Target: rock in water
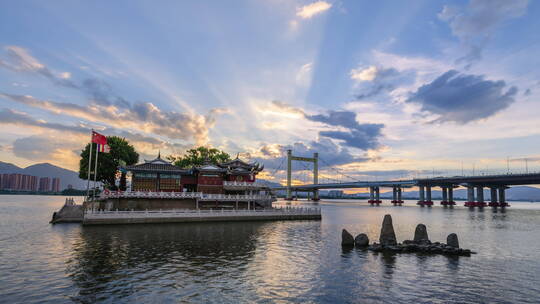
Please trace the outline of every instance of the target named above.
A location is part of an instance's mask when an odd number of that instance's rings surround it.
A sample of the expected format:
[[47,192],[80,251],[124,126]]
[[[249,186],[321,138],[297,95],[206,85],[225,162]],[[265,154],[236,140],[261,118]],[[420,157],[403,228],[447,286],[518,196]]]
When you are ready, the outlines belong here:
[[367,235],[363,233],[357,235],[354,240],[355,245],[360,247],[364,247],[369,245],[369,239]]
[[427,233],[427,229],[425,225],[423,224],[418,224],[415,230],[414,239],[415,242],[420,242],[424,240],[429,240],[428,234]]
[[452,233],[447,236],[447,245],[448,245],[455,248],[459,248],[459,244],[457,234],[453,233]]
[[379,241],[382,246],[392,246],[397,245],[397,242],[394,230],[393,228],[391,215],[388,214],[384,216],[384,218],[383,223],[381,229],[380,237]]
[[345,229],[343,229],[342,232],[342,243],[341,241],[342,246],[354,246],[354,239],[352,235]]

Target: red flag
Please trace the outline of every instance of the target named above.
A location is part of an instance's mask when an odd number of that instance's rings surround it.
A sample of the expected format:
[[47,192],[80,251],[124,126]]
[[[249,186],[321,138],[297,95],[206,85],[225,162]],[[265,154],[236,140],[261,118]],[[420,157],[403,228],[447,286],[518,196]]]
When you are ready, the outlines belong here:
[[102,145],[106,145],[107,143],[107,139],[105,136],[94,131],[92,131],[92,143],[94,143]]

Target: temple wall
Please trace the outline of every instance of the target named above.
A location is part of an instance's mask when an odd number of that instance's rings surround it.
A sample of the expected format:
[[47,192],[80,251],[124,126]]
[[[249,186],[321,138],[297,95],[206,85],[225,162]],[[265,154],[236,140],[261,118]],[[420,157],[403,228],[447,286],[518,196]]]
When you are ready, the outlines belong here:
[[196,209],[196,199],[159,199],[137,198],[114,198],[112,199],[108,199],[105,201],[99,202],[99,209],[104,210],[157,210],[186,209]]

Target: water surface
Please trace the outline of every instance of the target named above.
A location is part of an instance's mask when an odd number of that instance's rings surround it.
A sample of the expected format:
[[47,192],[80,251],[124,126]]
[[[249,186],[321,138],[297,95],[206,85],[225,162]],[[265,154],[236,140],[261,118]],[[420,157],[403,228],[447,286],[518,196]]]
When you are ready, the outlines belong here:
[[[409,201],[403,207],[394,207],[385,202],[383,206],[373,208],[362,201],[326,201],[314,206],[322,208],[323,221],[302,221],[101,226],[82,227],[78,224],[48,225],[51,214],[63,204],[65,198],[56,196],[0,196],[0,302],[11,303],[93,303],[222,302],[365,303],[538,303],[540,292],[540,204],[513,202],[506,212],[494,211],[490,208],[471,210],[463,207],[445,208],[439,206],[422,208]],[[360,250],[343,250],[340,245],[341,228],[345,228],[354,234],[366,232],[372,241],[378,238],[382,217],[388,213],[392,215],[398,240],[412,239],[416,223],[427,224],[429,237],[434,241],[445,241],[447,233],[457,232],[461,246],[479,252],[471,257],[449,257],[434,255],[402,254],[386,255]],[[307,202],[294,202],[293,205],[305,205]]]

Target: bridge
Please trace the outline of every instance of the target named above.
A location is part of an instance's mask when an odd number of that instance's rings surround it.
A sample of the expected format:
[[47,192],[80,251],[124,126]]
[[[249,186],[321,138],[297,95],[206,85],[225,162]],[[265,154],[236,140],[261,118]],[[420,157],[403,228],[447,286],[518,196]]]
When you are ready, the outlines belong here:
[[[419,187],[419,199],[417,203],[420,206],[432,206],[434,203],[432,199],[432,188],[438,188],[442,189],[442,200],[440,204],[444,206],[451,206],[456,205],[453,194],[454,188],[463,187],[467,188],[467,200],[464,205],[468,207],[508,207],[505,192],[510,186],[540,184],[540,172],[531,173],[482,175],[441,177],[380,181],[360,181],[319,183],[318,169],[319,157],[318,153],[314,153],[312,158],[294,156],[291,150],[287,150],[287,186],[273,187],[272,190],[286,190],[286,200],[293,200],[292,193],[300,191],[312,194],[310,200],[319,201],[319,189],[336,189],[369,188],[369,198],[368,202],[372,205],[378,205],[382,202],[380,198],[380,188],[392,188],[392,205],[403,205],[402,194],[402,188]],[[292,161],[308,162],[313,163],[313,184],[292,185]],[[484,188],[490,189],[490,201],[486,202],[484,195]],[[303,167],[309,170],[311,168]]]

